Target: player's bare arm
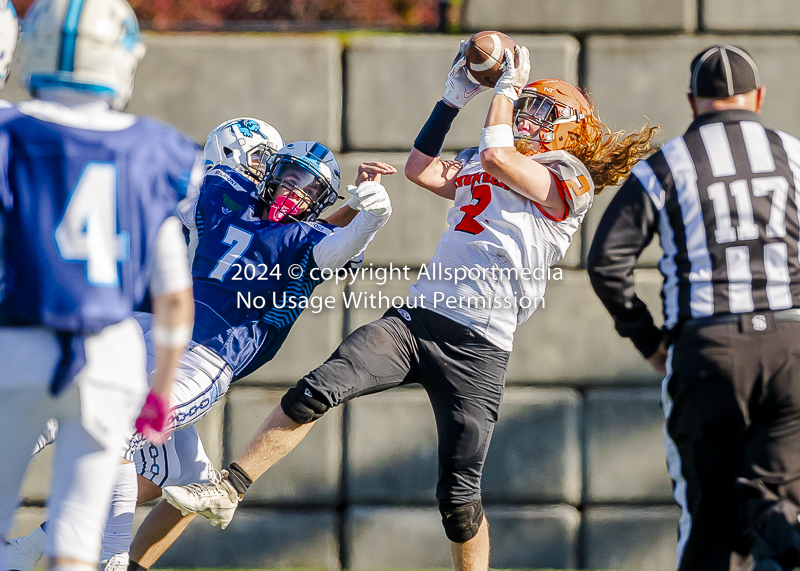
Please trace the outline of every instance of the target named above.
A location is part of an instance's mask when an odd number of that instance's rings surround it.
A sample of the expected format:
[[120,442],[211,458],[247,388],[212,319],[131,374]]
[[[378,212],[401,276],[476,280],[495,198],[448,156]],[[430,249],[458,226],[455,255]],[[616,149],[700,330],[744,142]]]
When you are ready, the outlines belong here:
[[477,94],[488,88],[477,84],[468,77],[465,67],[467,62],[466,54],[467,44],[462,42],[445,83],[445,91],[443,97],[435,106],[433,111],[415,141],[405,167],[405,176],[416,184],[438,195],[452,200],[455,196],[455,179],[462,166],[460,162],[443,160],[440,156],[445,137],[458,112]]
[[438,156],[432,158],[413,147],[405,167],[405,175],[409,180],[441,197],[453,200],[455,194],[454,181],[462,165],[459,161],[445,160]]
[[[492,147],[485,148],[481,153],[481,163],[485,170],[519,194],[536,202],[545,208],[558,219],[565,215],[563,202],[558,191],[556,181],[546,167],[519,153],[513,145],[513,136],[509,141],[512,146]],[[486,127],[508,125],[510,134],[514,105],[505,95],[494,95],[486,120]]]
[[522,154],[514,146],[514,106],[523,87],[527,84],[530,71],[530,58],[528,50],[523,46],[515,45],[513,51],[507,47],[504,51],[502,74],[495,85],[495,94],[490,105],[481,139],[481,162],[484,170],[504,183],[517,193],[536,202],[557,218],[563,218],[566,213],[555,179],[545,167]]

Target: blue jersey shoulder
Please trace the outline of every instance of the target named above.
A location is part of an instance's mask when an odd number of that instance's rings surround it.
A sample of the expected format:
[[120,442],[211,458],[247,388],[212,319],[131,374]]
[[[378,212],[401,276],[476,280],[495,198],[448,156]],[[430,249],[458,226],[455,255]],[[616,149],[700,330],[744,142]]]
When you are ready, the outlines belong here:
[[9,120],[17,117],[21,115],[20,111],[16,107],[14,104],[5,100],[0,100],[0,127],[4,124]]
[[150,157],[167,175],[171,185],[177,193],[179,200],[185,198],[190,191],[190,184],[199,184],[199,180],[193,181],[193,176],[199,179],[199,174],[202,168],[199,146],[186,134],[170,125],[148,117],[140,117],[131,128],[152,151]]
[[195,222],[199,240],[203,239],[206,228],[213,228],[223,220],[233,215],[247,221],[254,221],[259,220],[259,216],[263,208],[263,204],[257,196],[255,184],[229,167],[219,165],[209,170],[204,177],[200,190],[195,216]]

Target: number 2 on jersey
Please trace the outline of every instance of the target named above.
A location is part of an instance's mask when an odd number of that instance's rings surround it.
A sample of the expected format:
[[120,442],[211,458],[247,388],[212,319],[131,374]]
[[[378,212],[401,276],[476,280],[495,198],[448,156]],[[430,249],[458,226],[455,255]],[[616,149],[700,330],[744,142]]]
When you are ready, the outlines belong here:
[[208,277],[222,281],[234,263],[242,256],[249,246],[254,235],[233,225],[229,225],[222,243],[230,246],[226,253],[220,258],[212,271]]
[[473,201],[477,200],[477,202],[471,202],[460,209],[465,213],[464,217],[454,229],[460,231],[476,235],[482,232],[484,228],[475,218],[483,212],[488,206],[492,197],[490,184],[480,184],[472,187],[472,193]]

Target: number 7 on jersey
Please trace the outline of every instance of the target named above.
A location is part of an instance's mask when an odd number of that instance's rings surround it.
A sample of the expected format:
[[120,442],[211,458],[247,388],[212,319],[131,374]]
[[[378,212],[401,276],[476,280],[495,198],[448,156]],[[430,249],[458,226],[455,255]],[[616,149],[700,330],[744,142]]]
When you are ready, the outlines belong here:
[[222,242],[223,244],[231,246],[226,253],[220,258],[212,271],[208,277],[222,281],[234,263],[242,256],[249,246],[254,235],[233,225],[230,225]]

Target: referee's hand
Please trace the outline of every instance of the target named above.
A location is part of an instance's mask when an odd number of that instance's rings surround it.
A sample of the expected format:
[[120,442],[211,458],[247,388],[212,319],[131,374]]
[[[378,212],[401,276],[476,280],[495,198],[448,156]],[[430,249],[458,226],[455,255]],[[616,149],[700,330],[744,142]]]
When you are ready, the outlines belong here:
[[647,358],[648,363],[657,371],[662,374],[666,374],[666,363],[668,352],[664,343],[662,342],[657,349],[651,356]]

